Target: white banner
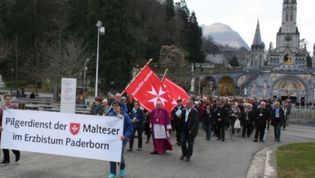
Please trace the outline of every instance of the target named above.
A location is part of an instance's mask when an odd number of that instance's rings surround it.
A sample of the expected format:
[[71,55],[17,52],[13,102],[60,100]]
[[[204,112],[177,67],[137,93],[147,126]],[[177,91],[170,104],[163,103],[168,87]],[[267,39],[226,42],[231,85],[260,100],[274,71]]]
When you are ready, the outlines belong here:
[[49,154],[69,156],[101,160],[120,162],[121,158],[122,142],[120,138],[123,134],[123,120],[116,117],[101,116],[83,115],[53,112],[36,111],[14,110],[8,109],[3,111],[3,123],[2,121],[3,130],[1,140],[1,148],[12,149]]
[[75,113],[76,95],[76,86],[77,80],[74,78],[62,78],[61,87],[61,100],[60,111],[66,113]]

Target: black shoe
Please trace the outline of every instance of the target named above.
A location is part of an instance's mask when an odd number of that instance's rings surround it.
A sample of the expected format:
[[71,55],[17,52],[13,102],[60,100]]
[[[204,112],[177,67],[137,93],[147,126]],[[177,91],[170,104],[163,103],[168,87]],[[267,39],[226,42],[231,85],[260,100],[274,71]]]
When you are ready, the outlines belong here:
[[158,152],[154,151],[149,154],[158,154]]
[[19,152],[16,156],[15,162],[18,162],[20,159],[20,154]]
[[0,163],[3,164],[9,164],[10,162],[11,161],[4,160]]
[[260,142],[264,142],[264,140],[260,140]]
[[142,148],[138,148],[137,151],[142,151]]
[[183,154],[180,158],[180,160],[184,160],[185,156]]
[[126,151],[132,152],[133,150],[131,148]]
[[259,142],[256,140],[254,140],[254,142]]
[[150,142],[148,141],[144,142],[147,144]]
[[182,144],[180,143],[175,143],[179,146]]

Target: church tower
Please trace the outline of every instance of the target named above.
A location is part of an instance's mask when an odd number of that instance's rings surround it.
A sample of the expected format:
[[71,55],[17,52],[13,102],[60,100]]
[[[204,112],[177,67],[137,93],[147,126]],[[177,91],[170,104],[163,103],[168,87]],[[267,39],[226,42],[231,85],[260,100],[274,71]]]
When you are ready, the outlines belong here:
[[264,66],[265,56],[265,45],[262,41],[261,37],[260,26],[259,22],[258,20],[255,33],[253,43],[251,46],[250,61],[250,66],[257,68],[260,68]]
[[282,15],[282,24],[277,34],[277,41],[276,48],[283,51],[278,51],[280,52],[284,51],[286,48],[290,48],[291,52],[296,53],[294,52],[298,52],[300,36],[297,26],[297,4],[296,0],[284,0],[283,2]]

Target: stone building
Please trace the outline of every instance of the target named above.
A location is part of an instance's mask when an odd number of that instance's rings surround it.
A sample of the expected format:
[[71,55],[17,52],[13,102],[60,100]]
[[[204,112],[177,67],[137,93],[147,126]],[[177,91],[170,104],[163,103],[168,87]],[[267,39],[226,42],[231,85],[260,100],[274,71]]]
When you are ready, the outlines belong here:
[[258,21],[254,38],[249,57],[247,66],[240,70],[225,71],[209,73],[193,72],[190,92],[199,92],[204,91],[201,87],[210,87],[210,94],[217,95],[239,95],[254,96],[264,98],[274,98],[285,99],[289,98],[294,102],[303,103],[315,100],[315,75],[314,68],[308,66],[308,60],[312,60],[313,66],[315,65],[315,51],[312,59],[309,54],[305,46],[301,45],[300,40],[300,34],[297,25],[297,0],[284,0],[282,10],[282,22],[276,37],[276,45],[274,49],[271,44],[269,49],[265,51],[265,45],[261,37],[259,20]]

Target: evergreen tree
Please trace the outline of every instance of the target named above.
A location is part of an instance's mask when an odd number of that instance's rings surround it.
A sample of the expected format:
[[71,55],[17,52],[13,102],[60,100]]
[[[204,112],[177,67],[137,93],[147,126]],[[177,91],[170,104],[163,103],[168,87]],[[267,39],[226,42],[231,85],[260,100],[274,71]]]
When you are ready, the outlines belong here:
[[169,20],[173,18],[174,18],[175,14],[174,7],[174,1],[172,0],[167,0],[165,1],[166,11],[167,19]]
[[66,18],[67,24],[67,33],[68,33],[86,38],[88,34],[87,32],[90,27],[88,25],[88,1],[86,0],[69,0],[69,9],[67,13],[67,20]]
[[194,11],[191,15],[190,17],[188,30],[190,35],[189,36],[189,43],[187,51],[189,52],[189,61],[194,63],[197,62],[203,62],[204,60],[204,54],[202,50],[202,42],[203,44],[202,37],[202,30],[200,26],[198,25],[197,18]]
[[117,90],[121,90],[130,81],[131,73],[135,60],[153,58],[158,61],[160,50],[162,45],[174,45],[187,51],[190,55],[188,58],[191,62],[196,62],[201,61],[202,57],[200,51],[201,30],[198,25],[195,14],[190,14],[189,10],[184,0],[181,1],[181,6],[174,8],[174,0],[167,0],[162,3],[155,0],[43,0],[0,0],[0,58],[1,56],[0,72],[6,80],[12,77],[11,67],[15,70],[17,61],[18,76],[19,80],[24,80],[39,83],[43,75],[30,75],[30,67],[37,66],[44,69],[40,64],[45,61],[46,54],[42,52],[50,46],[58,46],[62,49],[62,42],[70,40],[70,36],[82,40],[83,44],[87,44],[87,53],[90,59],[88,75],[93,81],[95,75],[96,47],[97,29],[95,25],[98,19],[103,21],[103,25],[106,29],[106,34],[100,37],[100,71],[99,76],[100,86],[104,89],[116,87]]
[[232,67],[236,67],[240,66],[238,60],[236,56],[233,56],[231,60],[230,59],[229,63]]
[[[134,45],[135,40],[130,32],[129,23],[128,24],[129,17],[127,12],[129,0],[106,0],[98,1],[90,0],[88,5],[89,9],[88,19],[89,27],[94,27],[89,29],[89,43],[90,49],[94,49],[96,53],[96,28],[95,25],[98,19],[103,22],[103,26],[106,28],[106,32],[105,36],[100,36],[100,74],[99,72],[100,80],[100,84],[101,88],[106,89],[109,87],[115,87],[115,89],[119,90],[123,89],[131,78],[131,71],[133,66],[134,60]],[[95,63],[91,63],[90,69],[91,67],[94,70]],[[95,59],[96,54],[94,53],[93,59]]]
[[307,67],[312,67],[312,58],[309,54],[307,57]]

